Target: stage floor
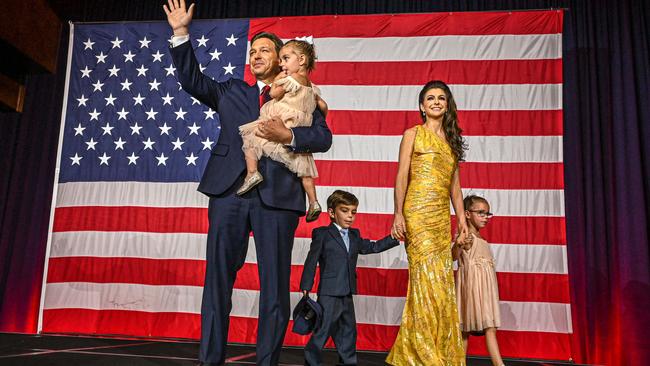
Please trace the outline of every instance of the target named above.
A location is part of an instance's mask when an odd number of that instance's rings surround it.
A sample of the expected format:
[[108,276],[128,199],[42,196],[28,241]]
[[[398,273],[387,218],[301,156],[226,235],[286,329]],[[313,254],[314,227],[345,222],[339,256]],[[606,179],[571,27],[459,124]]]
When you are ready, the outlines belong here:
[[[17,365],[21,366],[42,365],[151,365],[197,365],[198,342],[169,341],[158,341],[139,339],[127,339],[49,335],[30,335],[10,333],[0,333],[0,365]],[[255,365],[255,348],[248,345],[229,345],[226,365]],[[291,366],[303,364],[303,350],[299,348],[284,348],[281,356],[280,365]],[[385,365],[384,360],[387,353],[358,352],[359,365]],[[506,366],[575,365],[570,363],[524,360],[511,360],[505,359]],[[469,357],[467,366],[487,366],[492,365],[487,358]],[[325,365],[336,365],[337,357],[335,351],[326,351],[324,357]]]

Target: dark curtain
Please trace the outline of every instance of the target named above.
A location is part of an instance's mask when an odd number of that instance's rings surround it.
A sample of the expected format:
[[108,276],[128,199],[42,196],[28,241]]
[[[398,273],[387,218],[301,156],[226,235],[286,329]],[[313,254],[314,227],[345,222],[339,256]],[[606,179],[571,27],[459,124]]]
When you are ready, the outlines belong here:
[[[363,0],[282,1],[269,0],[238,2],[214,1],[199,2],[195,18],[243,18],[299,15],[511,10],[566,8],[563,42],[564,55],[565,189],[569,271],[572,291],[573,341],[574,361],[612,365],[644,365],[650,358],[650,344],[644,331],[650,328],[650,317],[645,313],[650,301],[650,257],[648,243],[650,220],[650,150],[644,142],[650,140],[650,37],[650,1],[566,1],[464,0],[429,1]],[[0,331],[35,332],[42,277],[60,120],[67,37],[63,35],[58,75],[33,76],[28,79],[25,112],[21,115],[8,113],[0,114],[0,264]],[[51,5],[65,21],[120,21],[163,20],[162,3],[117,0],[111,2],[50,0]]]
[[566,20],[573,23],[565,29],[573,32],[565,35],[564,72],[564,115],[565,135],[564,142],[566,213],[569,269],[572,294],[575,339],[571,347],[580,360],[611,365],[646,365],[650,359],[650,342],[646,332],[650,327],[650,317],[647,312],[650,301],[650,258],[648,245],[650,221],[650,147],[645,143],[650,141],[650,53],[648,33],[648,2],[627,1],[620,4],[605,4],[601,7],[591,6],[576,16],[569,13]]
[[0,331],[34,333],[37,329],[38,315],[53,188],[53,182],[56,162],[65,72],[65,59],[67,52],[67,37],[61,41],[58,57],[60,61],[57,74],[29,75],[25,81],[26,93],[23,113],[0,113],[0,286]]

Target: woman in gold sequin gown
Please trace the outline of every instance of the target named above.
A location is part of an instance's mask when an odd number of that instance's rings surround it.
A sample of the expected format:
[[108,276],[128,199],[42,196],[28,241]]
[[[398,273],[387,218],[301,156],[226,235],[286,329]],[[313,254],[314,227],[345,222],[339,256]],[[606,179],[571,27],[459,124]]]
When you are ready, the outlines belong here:
[[461,236],[468,235],[459,180],[458,163],[464,156],[464,143],[457,123],[456,106],[448,86],[440,81],[431,81],[424,86],[419,96],[420,110],[424,123],[405,131],[400,147],[399,165],[395,189],[395,216],[392,231],[394,236],[405,238],[409,265],[409,279],[407,297],[397,338],[386,361],[392,365],[465,365],[465,356],[457,311],[451,253],[450,212],[450,196],[458,221],[458,230]]

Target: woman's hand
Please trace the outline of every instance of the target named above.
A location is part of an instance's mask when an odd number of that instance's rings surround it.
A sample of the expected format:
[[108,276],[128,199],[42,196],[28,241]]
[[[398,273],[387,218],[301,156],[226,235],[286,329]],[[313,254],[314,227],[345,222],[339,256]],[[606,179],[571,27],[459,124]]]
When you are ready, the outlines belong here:
[[469,237],[469,230],[466,222],[463,217],[458,219],[457,227],[457,231],[458,235],[462,238],[463,241]]
[[175,36],[189,35],[188,27],[192,20],[194,9],[194,4],[190,4],[189,8],[186,8],[185,0],[175,0],[168,0],[168,5],[162,5],[167,17],[168,22],[172,29]]
[[402,214],[401,213],[399,214],[395,214],[394,217],[394,221],[391,230],[391,235],[395,238],[401,240],[405,240],[406,230],[405,220]]

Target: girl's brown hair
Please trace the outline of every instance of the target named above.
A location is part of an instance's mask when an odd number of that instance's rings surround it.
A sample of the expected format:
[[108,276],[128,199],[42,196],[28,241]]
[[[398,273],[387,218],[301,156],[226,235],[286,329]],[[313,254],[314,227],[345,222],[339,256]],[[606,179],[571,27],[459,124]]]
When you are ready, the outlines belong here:
[[292,47],[302,54],[306,56],[307,60],[306,68],[308,72],[314,71],[316,62],[315,46],[312,44],[305,41],[299,40],[290,40],[285,43],[283,47],[291,46]]

